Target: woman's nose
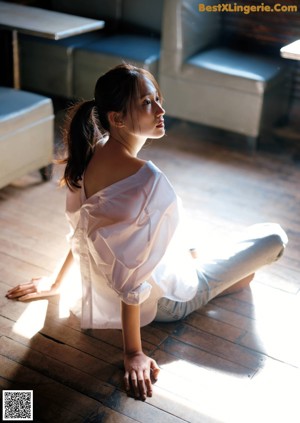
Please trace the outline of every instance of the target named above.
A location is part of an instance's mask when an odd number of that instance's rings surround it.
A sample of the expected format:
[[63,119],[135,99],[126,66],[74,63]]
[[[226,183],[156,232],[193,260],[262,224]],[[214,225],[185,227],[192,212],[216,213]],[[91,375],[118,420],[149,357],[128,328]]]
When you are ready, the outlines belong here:
[[158,116],[166,114],[165,113],[165,111],[163,107],[158,103],[157,104],[157,109],[156,113]]

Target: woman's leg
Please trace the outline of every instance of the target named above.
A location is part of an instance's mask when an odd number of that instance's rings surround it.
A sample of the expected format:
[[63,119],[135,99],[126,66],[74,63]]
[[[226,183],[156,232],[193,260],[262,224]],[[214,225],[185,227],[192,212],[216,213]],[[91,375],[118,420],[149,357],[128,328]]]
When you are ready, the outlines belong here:
[[286,234],[278,224],[268,223],[251,226],[240,233],[235,239],[218,249],[214,257],[204,263],[200,262],[198,267],[200,286],[202,278],[205,300],[206,303],[213,298],[222,293],[238,282],[251,275],[264,266],[273,263],[281,256],[288,241]]
[[[238,292],[243,289],[244,289],[249,286],[255,275],[255,273],[252,273],[235,283],[231,286],[220,293],[218,296],[223,296]],[[189,250],[191,255],[194,259],[198,259],[199,258],[198,253],[198,251],[194,248]]]
[[201,263],[201,259],[196,259],[199,282],[198,290],[196,295],[192,300],[185,302],[176,302],[164,298],[159,300],[157,316],[155,320],[162,321],[172,321],[177,320],[186,316],[192,312],[208,303],[211,299],[237,288],[237,283],[242,284],[249,282],[253,278],[253,274],[260,268],[277,260],[283,253],[285,246],[288,242],[287,235],[279,225],[271,223],[253,225],[243,231],[233,240],[225,243],[226,245],[216,246],[216,251],[213,258]]
[[249,286],[252,280],[254,279],[255,273],[253,273],[248,276],[235,283],[231,286],[223,291],[219,294],[218,293],[218,297],[223,296],[224,296],[238,292],[244,289]]

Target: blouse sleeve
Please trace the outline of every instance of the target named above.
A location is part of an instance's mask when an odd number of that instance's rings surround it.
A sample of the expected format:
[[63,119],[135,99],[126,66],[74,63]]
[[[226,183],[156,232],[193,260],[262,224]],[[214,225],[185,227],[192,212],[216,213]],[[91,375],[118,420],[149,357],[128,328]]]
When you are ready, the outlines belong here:
[[150,294],[151,286],[147,281],[152,272],[164,255],[177,226],[178,220],[178,211],[177,198],[173,189],[163,174],[159,174],[153,181],[149,180],[146,185],[137,187],[130,187],[107,201],[104,200],[104,206],[85,211],[88,215],[89,227],[87,236],[88,248],[99,273],[100,271],[110,287],[115,290],[122,300],[128,304],[139,304],[145,301]]

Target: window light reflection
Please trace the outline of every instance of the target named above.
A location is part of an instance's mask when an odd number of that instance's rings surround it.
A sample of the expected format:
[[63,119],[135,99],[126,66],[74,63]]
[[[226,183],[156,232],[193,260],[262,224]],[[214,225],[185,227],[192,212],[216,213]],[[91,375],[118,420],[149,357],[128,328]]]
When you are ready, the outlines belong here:
[[35,334],[41,330],[44,326],[48,305],[48,300],[38,300],[28,303],[26,308],[13,327],[13,332],[26,338],[31,339]]
[[65,277],[61,287],[61,290],[59,304],[59,318],[68,318],[70,314],[70,309],[78,308],[77,307],[78,302],[81,308],[81,300],[82,292],[81,285],[80,272],[77,265],[73,264]]
[[154,394],[164,405],[167,401],[174,410],[174,414],[188,421],[206,423],[261,423],[265,422],[280,423],[284,422],[295,423],[300,421],[300,412],[298,399],[298,391],[296,387],[300,386],[300,370],[269,358],[252,378],[231,373],[224,372],[213,369],[202,368],[184,360],[178,360],[162,365],[158,381],[155,385]]

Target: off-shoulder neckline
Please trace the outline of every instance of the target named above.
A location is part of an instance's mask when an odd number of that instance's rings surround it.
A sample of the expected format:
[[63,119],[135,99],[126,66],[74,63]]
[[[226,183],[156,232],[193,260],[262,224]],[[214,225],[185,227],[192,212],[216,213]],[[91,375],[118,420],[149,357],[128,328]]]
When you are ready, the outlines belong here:
[[83,202],[87,202],[94,198],[95,197],[100,197],[98,196],[103,195],[107,192],[112,190],[116,190],[117,191],[119,186],[121,187],[131,179],[133,179],[139,176],[145,169],[150,168],[154,169],[157,171],[158,169],[151,160],[147,160],[138,170],[138,171],[129,176],[111,184],[101,189],[89,197],[87,198],[85,193],[84,184],[84,176],[83,174],[81,185],[82,186],[81,191],[81,195]]

